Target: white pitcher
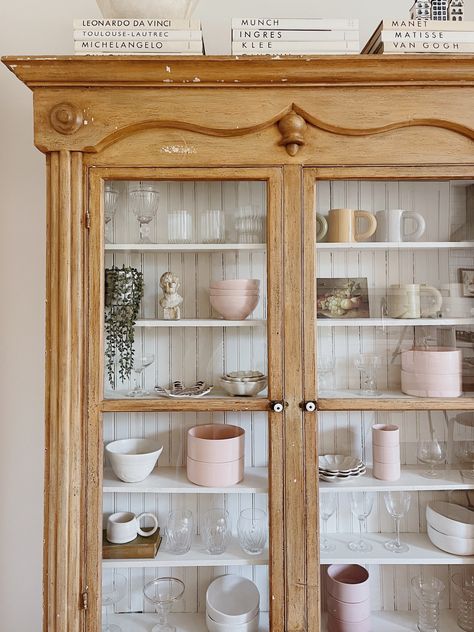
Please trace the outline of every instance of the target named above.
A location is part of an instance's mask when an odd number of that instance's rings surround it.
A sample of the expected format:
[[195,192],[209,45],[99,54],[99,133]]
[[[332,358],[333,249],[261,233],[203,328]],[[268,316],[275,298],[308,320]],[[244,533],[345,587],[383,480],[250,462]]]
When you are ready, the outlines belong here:
[[[401,285],[390,285],[387,292],[387,298],[386,309],[388,317],[395,318],[414,319],[435,316],[441,309],[443,300],[440,292],[432,286],[416,284],[405,284]],[[425,306],[421,307],[422,297],[429,299],[423,301]]]

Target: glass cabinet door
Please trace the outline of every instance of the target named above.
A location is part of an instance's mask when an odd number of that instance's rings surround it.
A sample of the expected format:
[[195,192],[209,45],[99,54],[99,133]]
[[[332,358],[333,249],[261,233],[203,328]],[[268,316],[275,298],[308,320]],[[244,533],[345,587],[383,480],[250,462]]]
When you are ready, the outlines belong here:
[[[321,174],[305,174],[316,254],[314,259],[317,367],[320,540],[320,552],[323,617],[330,629],[343,629],[340,622],[350,620],[361,629],[395,631],[418,629],[447,630],[472,629],[473,550],[462,527],[463,521],[472,525],[474,448],[473,350],[474,304],[474,182],[466,179],[391,179],[387,169],[387,179],[321,179]],[[358,607],[346,605],[341,591],[352,591],[358,585]],[[456,516],[448,526],[446,516]]]
[[270,433],[268,421],[269,395],[279,397],[278,339],[269,340],[270,332],[279,329],[280,305],[267,299],[267,285],[280,282],[280,253],[267,253],[267,242],[278,225],[281,208],[273,193],[272,174],[246,170],[247,177],[222,179],[209,170],[202,179],[185,170],[169,170],[173,176],[159,177],[156,171],[116,170],[97,175],[92,187],[92,200],[102,208],[103,221],[91,239],[102,247],[101,270],[93,270],[96,316],[104,325],[94,340],[103,361],[93,385],[102,415],[99,425],[104,448],[102,491],[102,619],[105,630],[177,632],[232,629],[269,630],[271,533],[269,527],[271,509],[268,468]]

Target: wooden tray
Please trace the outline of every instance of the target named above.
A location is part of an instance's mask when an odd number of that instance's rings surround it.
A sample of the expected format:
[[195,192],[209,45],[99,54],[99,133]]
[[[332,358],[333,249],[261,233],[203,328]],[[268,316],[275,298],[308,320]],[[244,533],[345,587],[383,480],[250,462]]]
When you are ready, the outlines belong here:
[[160,528],[151,536],[145,537],[138,535],[133,541],[123,544],[118,544],[110,543],[106,538],[106,530],[103,530],[102,555],[103,559],[123,559],[146,558],[155,558],[161,543]]

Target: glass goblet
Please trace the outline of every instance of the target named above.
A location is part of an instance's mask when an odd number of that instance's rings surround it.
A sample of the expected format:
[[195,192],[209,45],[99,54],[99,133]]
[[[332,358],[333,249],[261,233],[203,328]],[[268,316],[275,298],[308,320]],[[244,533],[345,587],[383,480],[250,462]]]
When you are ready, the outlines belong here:
[[444,463],[446,459],[446,446],[445,442],[439,442],[437,439],[433,438],[434,439],[419,441],[417,447],[417,458],[419,462],[429,465],[429,469],[423,472],[422,476],[429,478],[437,478],[439,475],[439,471],[435,470],[435,466]]
[[107,575],[103,574],[102,579],[102,605],[105,611],[105,615],[102,627],[102,632],[122,632],[122,628],[118,625],[109,623],[109,607],[114,605],[120,601],[126,595],[127,580],[125,576],[119,574]]
[[134,364],[134,372],[136,375],[134,387],[127,394],[128,397],[142,397],[147,395],[148,393],[144,388],[142,382],[145,368],[149,366],[154,362],[155,358],[154,354],[146,354],[137,357]]
[[171,577],[157,578],[145,584],[143,591],[146,599],[154,604],[156,612],[158,616],[158,623],[152,628],[151,632],[176,632],[176,627],[169,624],[168,617],[174,602],[181,598],[185,589],[185,585],[181,580]]
[[191,549],[194,530],[194,524],[193,515],[190,510],[178,510],[170,512],[166,532],[166,547],[169,552],[176,555],[182,555],[186,553]]
[[229,540],[231,529],[231,525],[228,511],[216,508],[208,510],[204,515],[203,522],[203,539],[207,552],[212,555],[218,555],[225,552]]
[[267,539],[267,516],[266,512],[260,509],[252,507],[241,511],[238,519],[237,528],[238,537],[241,548],[249,555],[257,555],[261,554],[265,546]]
[[146,182],[132,182],[129,187],[129,196],[132,209],[138,220],[139,224],[139,243],[152,243],[150,236],[150,229],[149,225],[156,215],[159,205],[160,195],[154,183]]
[[411,497],[410,493],[403,491],[389,491],[384,494],[385,505],[388,512],[395,521],[396,531],[396,538],[386,542],[384,545],[386,549],[394,553],[403,553],[408,551],[409,549],[408,545],[400,543],[400,521],[405,516],[409,509],[411,502]]
[[356,552],[367,552],[372,550],[372,545],[363,539],[362,534],[363,536],[364,525],[366,525],[366,521],[372,510],[375,498],[375,494],[368,492],[351,492],[351,510],[354,516],[358,519],[360,536],[359,541],[351,541],[348,545],[349,549]]
[[116,214],[119,196],[119,190],[115,187],[113,182],[107,181],[104,187],[104,207],[105,229],[105,243],[112,243],[110,236],[110,224]]
[[[327,523],[330,517],[335,513],[337,505],[336,498],[336,494],[328,493],[320,494],[319,506],[320,512],[320,518],[324,524],[324,533],[327,534]],[[325,535],[320,544],[320,550],[325,552],[334,551],[336,548],[335,544],[330,543]]]
[[456,450],[456,455],[461,464],[466,466],[471,469],[462,470],[462,476],[470,479],[474,479],[474,441],[470,440],[465,440],[457,443]]
[[381,366],[382,360],[380,355],[373,353],[361,353],[356,358],[354,363],[356,368],[361,372],[361,394],[368,396],[375,396],[379,395],[376,382],[376,374],[377,368]]

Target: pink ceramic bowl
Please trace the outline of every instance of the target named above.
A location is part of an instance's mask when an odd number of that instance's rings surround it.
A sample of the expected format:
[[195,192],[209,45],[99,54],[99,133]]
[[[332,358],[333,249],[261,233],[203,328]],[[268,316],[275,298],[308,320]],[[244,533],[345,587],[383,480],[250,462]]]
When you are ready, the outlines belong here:
[[391,464],[387,463],[380,463],[374,460],[373,467],[373,476],[378,479],[388,481],[396,481],[400,479],[401,473],[401,469],[400,462]]
[[225,289],[258,289],[260,285],[260,280],[256,279],[232,279],[230,280],[212,281],[210,284],[210,288]]
[[462,380],[461,373],[451,375],[443,374],[431,374],[433,375],[423,374],[411,373],[401,370],[401,391],[407,394],[418,397],[441,397],[458,397],[462,395]]
[[243,320],[249,316],[256,307],[259,301],[259,296],[242,296],[238,297],[222,296],[216,296],[210,295],[210,302],[212,307],[226,320]]
[[372,632],[372,623],[370,617],[364,620],[356,623],[351,622],[347,622],[341,621],[332,616],[333,615],[328,614],[327,625],[327,632]]
[[358,603],[349,603],[340,601],[328,594],[327,597],[327,610],[330,615],[339,621],[357,623],[365,620],[369,618],[371,613],[370,600],[368,599]]
[[244,457],[245,433],[244,429],[238,426],[225,424],[204,424],[206,425],[194,426],[188,430],[187,445],[187,456],[193,460],[208,463],[223,463],[237,460]]
[[236,484],[243,480],[244,474],[244,459],[243,457],[234,461],[214,463],[208,463],[194,460],[188,457],[187,460],[187,476],[189,480],[197,485],[208,487],[228,487]]
[[338,565],[334,564],[327,567],[327,593],[337,600],[349,603],[358,603],[370,599],[369,572],[361,566],[356,564],[344,565]]
[[259,296],[259,289],[234,289],[236,290],[228,289],[219,289],[209,288],[209,294],[212,296],[228,296],[232,297],[251,296]]
[[389,424],[377,424],[372,426],[372,441],[373,445],[382,446],[399,446],[399,427],[395,425]]
[[380,463],[393,464],[400,463],[400,445],[385,446],[373,445],[372,448],[373,456],[373,460]]
[[401,352],[401,367],[403,371],[425,375],[431,374],[448,375],[461,372],[462,356],[462,350],[445,347],[431,347],[428,349],[414,349]]

